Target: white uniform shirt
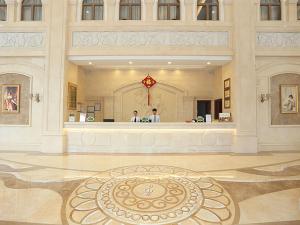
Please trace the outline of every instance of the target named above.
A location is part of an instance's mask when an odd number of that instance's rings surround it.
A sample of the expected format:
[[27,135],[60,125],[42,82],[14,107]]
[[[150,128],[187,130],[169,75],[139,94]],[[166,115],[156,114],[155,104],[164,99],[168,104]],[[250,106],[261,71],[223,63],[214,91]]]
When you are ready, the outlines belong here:
[[131,119],[131,122],[140,122],[140,117],[138,116],[135,117],[134,115]]
[[149,121],[150,119],[152,123],[156,123],[160,122],[160,116],[158,115],[152,115],[150,116],[149,117]]

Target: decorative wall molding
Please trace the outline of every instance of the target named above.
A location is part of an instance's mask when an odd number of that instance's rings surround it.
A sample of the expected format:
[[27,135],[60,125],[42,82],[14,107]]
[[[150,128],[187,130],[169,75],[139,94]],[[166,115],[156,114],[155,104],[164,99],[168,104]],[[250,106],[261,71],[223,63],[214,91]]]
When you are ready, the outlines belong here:
[[298,32],[258,32],[257,35],[257,47],[274,48],[299,48],[300,46],[300,33]]
[[41,32],[0,32],[0,47],[7,48],[40,48],[45,47],[45,33]]
[[152,32],[106,32],[80,32],[76,31],[72,33],[72,37],[73,35],[72,46],[77,48],[80,47],[107,47],[111,46],[126,47],[138,47],[157,46],[155,47],[164,46],[186,46],[197,47],[201,46],[210,47],[229,47],[229,36],[228,32],[172,32],[168,31]]

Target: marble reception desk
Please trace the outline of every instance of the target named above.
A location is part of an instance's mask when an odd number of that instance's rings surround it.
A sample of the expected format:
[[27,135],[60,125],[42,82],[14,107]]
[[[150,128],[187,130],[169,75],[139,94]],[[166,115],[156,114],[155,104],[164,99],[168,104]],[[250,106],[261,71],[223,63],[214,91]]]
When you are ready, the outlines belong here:
[[112,153],[173,153],[196,152],[230,152],[233,141],[233,137],[235,133],[235,124],[231,123],[213,123],[209,124],[203,123],[119,123],[74,123],[66,122],[64,125],[64,130],[67,140],[67,152],[89,152]]

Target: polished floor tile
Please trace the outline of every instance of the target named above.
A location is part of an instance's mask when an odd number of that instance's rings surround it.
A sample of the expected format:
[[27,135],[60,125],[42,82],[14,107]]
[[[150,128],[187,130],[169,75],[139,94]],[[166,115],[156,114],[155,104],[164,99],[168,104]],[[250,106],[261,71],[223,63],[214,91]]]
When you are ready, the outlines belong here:
[[300,153],[268,153],[256,155],[206,154],[135,155],[93,154],[47,155],[35,153],[2,152],[0,156],[0,224],[11,225],[47,225],[167,225],[289,225],[300,224]]

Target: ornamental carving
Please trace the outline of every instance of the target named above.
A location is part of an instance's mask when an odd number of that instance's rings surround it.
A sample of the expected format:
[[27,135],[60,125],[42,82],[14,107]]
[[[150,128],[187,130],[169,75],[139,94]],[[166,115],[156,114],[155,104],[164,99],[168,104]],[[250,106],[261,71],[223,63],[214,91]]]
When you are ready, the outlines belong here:
[[45,34],[41,32],[0,32],[0,47],[9,48],[41,48],[45,46]]
[[127,47],[168,46],[197,46],[224,47],[228,47],[229,37],[228,32],[171,32],[163,31],[161,32],[73,32],[73,39],[72,43],[73,47],[99,47],[112,46]]
[[299,48],[300,46],[300,33],[298,32],[260,32],[258,33],[257,34],[257,45],[258,47],[275,48]]

